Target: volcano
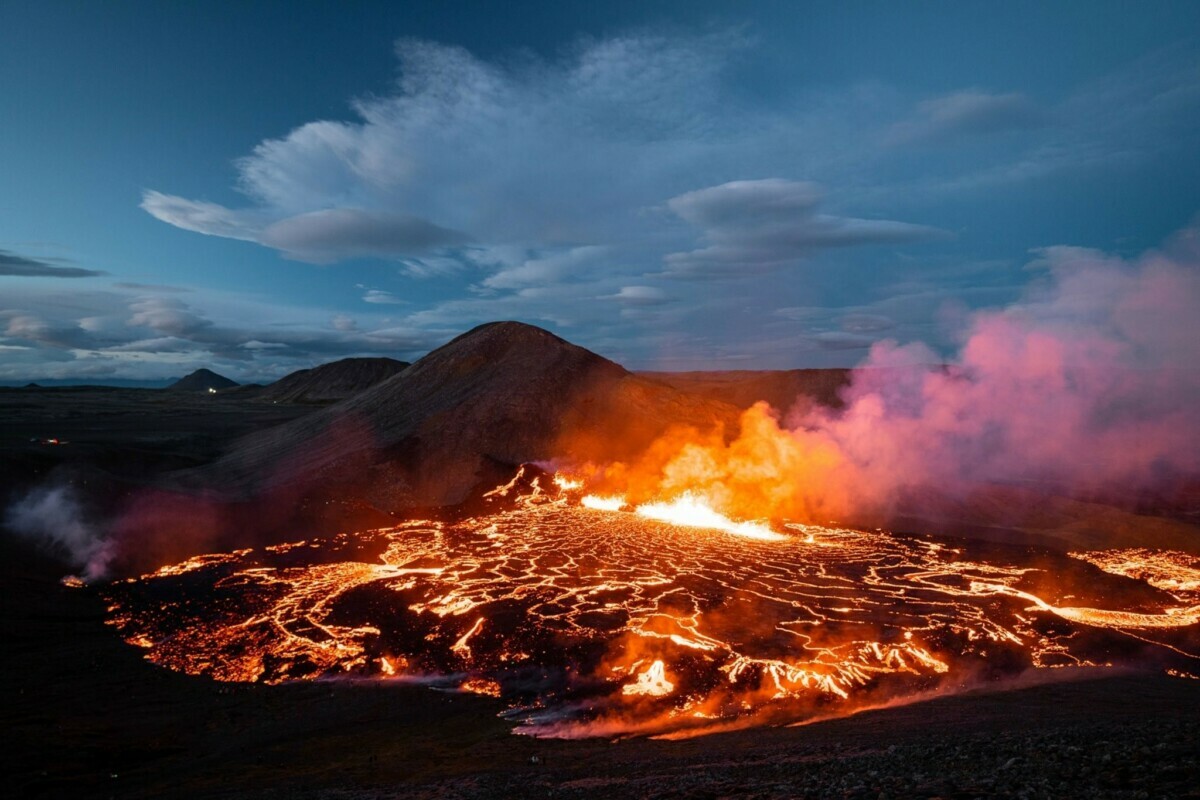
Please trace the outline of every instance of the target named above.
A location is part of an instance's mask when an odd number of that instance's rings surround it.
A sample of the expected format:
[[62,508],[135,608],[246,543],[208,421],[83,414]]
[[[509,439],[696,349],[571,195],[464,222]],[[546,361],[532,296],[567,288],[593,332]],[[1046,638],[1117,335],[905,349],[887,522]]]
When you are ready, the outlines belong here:
[[329,404],[355,395],[391,377],[408,367],[410,363],[389,358],[347,358],[308,369],[296,371],[265,387],[256,397],[259,401],[280,403]]
[[201,368],[168,386],[169,390],[177,391],[200,392],[233,388],[239,386],[237,382],[216,373],[206,368]]
[[674,425],[704,430],[734,428],[739,411],[728,403],[692,394],[630,372],[615,363],[534,326],[514,321],[481,325],[446,344],[376,386],[295,422],[247,437],[212,466],[190,476],[207,485],[261,491],[284,485],[366,498],[380,509],[453,504],[462,501],[475,486],[494,483],[520,464],[566,458],[576,462],[632,455],[641,451]]

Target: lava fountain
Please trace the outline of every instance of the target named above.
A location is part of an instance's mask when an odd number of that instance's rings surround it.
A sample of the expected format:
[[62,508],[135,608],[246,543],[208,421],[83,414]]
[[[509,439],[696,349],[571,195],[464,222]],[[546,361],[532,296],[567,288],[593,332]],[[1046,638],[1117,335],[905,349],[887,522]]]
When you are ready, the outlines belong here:
[[1195,674],[1200,657],[1200,560],[1176,552],[1139,550],[1070,554],[794,523],[741,522],[722,517],[695,494],[631,506],[623,498],[587,496],[578,480],[540,476],[519,487],[516,481],[487,494],[505,498],[506,508],[460,520],[415,520],[390,528],[202,557],[104,587],[111,623],[154,664],[219,680],[270,683],[333,678],[416,680],[502,698],[519,732],[543,736],[691,735],[743,725],[784,723],[848,713],[885,702],[946,691],[1034,669],[1148,664],[1178,674]]

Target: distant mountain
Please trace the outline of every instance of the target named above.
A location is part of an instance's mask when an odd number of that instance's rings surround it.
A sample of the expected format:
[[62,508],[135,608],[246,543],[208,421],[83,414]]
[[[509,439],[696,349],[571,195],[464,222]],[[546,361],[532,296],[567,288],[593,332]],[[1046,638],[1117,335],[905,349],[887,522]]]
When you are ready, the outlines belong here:
[[28,378],[13,380],[0,380],[0,387],[4,387],[34,389],[39,388],[76,387],[138,388],[143,389],[161,389],[166,387],[177,379],[173,378],[148,380],[134,379],[76,378],[61,379],[53,378],[37,378],[32,382]]
[[410,363],[388,358],[347,358],[310,369],[298,370],[269,385],[256,395],[256,399],[267,402],[319,404],[336,402],[357,394],[389,378],[408,367]]
[[370,389],[291,423],[248,436],[216,463],[191,477],[245,496],[285,486],[293,493],[317,492],[339,503],[355,497],[378,509],[391,510],[414,505],[440,505],[460,502],[474,486],[509,474],[513,466],[530,461],[608,459],[637,455],[672,425],[735,428],[739,412],[732,405],[679,391],[662,383],[634,375],[618,365],[539,328],[515,321],[485,324],[457,338]]
[[238,383],[205,368],[201,368],[168,386],[168,390],[200,392],[211,390],[219,390],[237,387]]

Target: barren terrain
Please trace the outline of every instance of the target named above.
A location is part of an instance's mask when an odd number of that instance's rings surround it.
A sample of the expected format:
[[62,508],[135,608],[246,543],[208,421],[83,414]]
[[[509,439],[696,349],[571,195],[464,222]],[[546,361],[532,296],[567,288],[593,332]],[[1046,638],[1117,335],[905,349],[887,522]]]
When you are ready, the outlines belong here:
[[[294,682],[271,685],[218,682],[152,665],[108,624],[103,585],[72,589],[59,580],[71,571],[60,555],[5,535],[0,583],[3,685],[9,687],[3,713],[5,771],[14,795],[34,797],[365,797],[424,796],[502,797],[525,794],[565,797],[1196,797],[1200,780],[1195,720],[1200,709],[1200,680],[1167,676],[1162,670],[1068,669],[1021,672],[934,699],[793,727],[769,725],[676,741],[619,736],[560,741],[513,734],[514,723],[497,716],[506,705],[493,698],[379,680]],[[4,502],[49,479],[79,488],[87,508],[100,516],[168,472],[210,465],[247,435],[313,414],[312,406],[255,403],[248,393],[198,394],[80,388],[0,391]],[[391,516],[379,509],[348,503],[342,509],[298,510],[311,527],[292,531],[291,539],[386,524]]]

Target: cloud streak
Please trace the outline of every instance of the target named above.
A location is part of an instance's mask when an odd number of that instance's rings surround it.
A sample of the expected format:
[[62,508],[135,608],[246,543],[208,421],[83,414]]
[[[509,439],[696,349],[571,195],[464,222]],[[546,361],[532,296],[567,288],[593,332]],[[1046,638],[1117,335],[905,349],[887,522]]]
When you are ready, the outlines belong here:
[[893,144],[931,144],[946,143],[959,138],[977,137],[1017,130],[1025,130],[1045,124],[1048,120],[1046,114],[1024,94],[1019,92],[993,93],[969,88],[919,102],[912,118],[893,124],[885,139]]
[[668,205],[675,214],[703,231],[702,237],[707,246],[692,251],[671,253],[666,256],[667,274],[677,277],[729,277],[751,272],[769,272],[797,262],[821,249],[919,241],[941,235],[940,231],[930,227],[886,220],[860,219],[817,213],[823,194],[815,184],[781,179],[730,182],[686,193],[668,200]]
[[51,263],[46,260],[35,259],[19,255],[10,251],[0,249],[0,276],[55,278],[85,278],[102,276],[108,274],[102,271],[70,266],[62,266]]

